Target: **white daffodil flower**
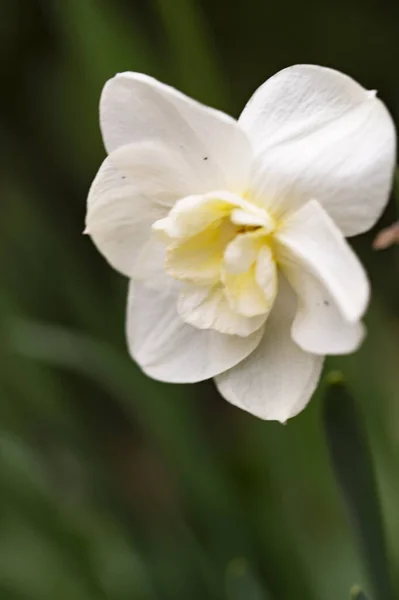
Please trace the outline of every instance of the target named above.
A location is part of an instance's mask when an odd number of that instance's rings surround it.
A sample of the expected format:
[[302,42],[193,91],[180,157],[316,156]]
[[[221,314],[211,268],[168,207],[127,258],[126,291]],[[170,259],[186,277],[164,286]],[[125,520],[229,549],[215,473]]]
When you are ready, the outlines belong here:
[[123,72],[106,83],[101,97],[100,120],[107,156],[89,191],[86,230],[110,265],[131,279],[127,311],[127,337],[131,355],[147,375],[159,380],[178,383],[196,382],[214,377],[220,393],[230,402],[263,419],[285,421],[304,409],[318,383],[324,355],[349,353],[357,349],[365,334],[361,320],[369,300],[369,285],[365,271],[344,237],[364,232],[376,222],[388,199],[395,159],[395,130],[389,113],[374,91],[367,91],[349,77],[331,69],[302,64],[278,72],[258,89],[237,120],[205,106],[146,75]]

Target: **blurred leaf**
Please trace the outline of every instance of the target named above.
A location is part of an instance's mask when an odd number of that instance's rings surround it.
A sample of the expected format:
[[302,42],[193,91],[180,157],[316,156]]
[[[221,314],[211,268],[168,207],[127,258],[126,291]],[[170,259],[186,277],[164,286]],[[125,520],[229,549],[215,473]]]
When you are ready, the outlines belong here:
[[[99,600],[106,597],[92,563],[87,540],[68,514],[56,501],[56,493],[50,491],[42,465],[31,447],[27,446],[18,438],[0,434],[0,458],[1,524],[0,553],[3,557],[0,566],[0,578],[15,581],[18,585],[18,589],[35,588],[39,594],[60,582],[65,593],[61,598],[66,600],[68,594],[80,600],[95,598]],[[19,580],[21,551],[24,558],[24,577]],[[52,577],[44,577],[46,570],[50,570]]]
[[30,127],[37,130],[37,137],[46,139],[45,149],[50,150],[48,161],[56,163],[61,172],[67,172],[67,183],[82,181],[85,188],[80,199],[83,205],[89,184],[88,173],[94,174],[104,155],[98,119],[98,107],[101,91],[106,81],[121,71],[139,71],[160,77],[161,72],[162,54],[156,51],[150,36],[136,17],[137,6],[133,2],[126,11],[120,3],[107,0],[61,0],[57,2],[42,1],[50,29],[55,32],[62,51],[55,55],[44,77],[42,73],[39,85],[33,87],[34,101],[27,112],[31,112]]
[[[245,526],[239,517],[240,513],[234,494],[222,465],[212,451],[211,447],[202,436],[202,432],[197,422],[194,403],[189,401],[189,394],[187,386],[166,386],[153,381],[141,374],[126,352],[120,352],[106,342],[55,325],[38,323],[25,319],[13,319],[8,329],[9,343],[16,354],[53,366],[70,369],[89,377],[98,383],[103,390],[126,408],[132,416],[136,417],[161,447],[170,465],[182,479],[183,486],[197,512],[202,524],[212,531],[215,541],[230,559],[232,552],[250,552],[250,545]],[[231,527],[233,521],[236,527]]]
[[183,86],[187,92],[206,102],[213,104],[221,108],[226,104],[227,96],[222,81],[222,73],[217,67],[215,55],[206,21],[202,12],[201,3],[197,0],[174,0],[172,4],[169,0],[154,0],[167,35],[171,51],[170,55],[173,71],[178,73],[179,79],[177,83]]
[[368,600],[368,599],[365,593],[357,586],[355,586],[351,591],[350,596],[350,600]]
[[327,379],[327,388],[324,398],[324,412],[323,417],[326,436],[332,462],[338,482],[340,486],[364,557],[366,568],[377,600],[389,600],[393,597],[390,580],[384,534],[377,489],[370,453],[360,417],[357,413],[354,400],[344,384],[340,373],[332,372]]
[[271,600],[271,596],[269,594],[262,586],[260,582],[255,575],[247,561],[243,558],[237,558],[228,565],[226,577],[226,584],[227,600]]
[[85,69],[87,75],[95,82],[105,82],[106,78],[113,76],[117,71],[140,69],[147,72],[153,71],[158,62],[153,48],[148,37],[138,25],[136,19],[127,19],[123,12],[122,7],[110,2],[102,0],[62,0],[53,4],[52,9],[59,19],[58,24],[66,42],[69,46],[73,56],[79,61],[79,65]]

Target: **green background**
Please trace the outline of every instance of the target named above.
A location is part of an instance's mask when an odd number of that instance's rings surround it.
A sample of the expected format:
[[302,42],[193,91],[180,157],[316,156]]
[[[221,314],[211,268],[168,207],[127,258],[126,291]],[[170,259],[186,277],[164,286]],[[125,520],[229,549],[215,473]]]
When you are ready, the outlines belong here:
[[[86,236],[82,236],[87,190],[104,156],[98,123],[98,98],[104,82],[118,71],[136,70],[148,73],[236,117],[255,88],[281,67],[303,62],[327,65],[349,73],[368,88],[377,89],[395,118],[399,118],[399,3],[387,0],[290,1],[234,0],[0,0],[1,93],[0,97],[1,191],[0,250],[0,600],[343,600],[352,584],[368,586],[351,529],[330,465],[321,424],[321,393],[317,393],[306,411],[285,426],[260,421],[234,408],[218,396],[211,382],[190,386],[162,385],[148,380],[128,358],[124,338],[125,280],[109,268]],[[397,250],[376,253],[370,246],[376,231],[396,218],[393,199],[376,230],[354,241],[373,282],[373,297],[367,318],[368,338],[357,355],[331,360],[327,366],[343,370],[365,422],[378,478],[394,583],[399,594],[399,287]]]

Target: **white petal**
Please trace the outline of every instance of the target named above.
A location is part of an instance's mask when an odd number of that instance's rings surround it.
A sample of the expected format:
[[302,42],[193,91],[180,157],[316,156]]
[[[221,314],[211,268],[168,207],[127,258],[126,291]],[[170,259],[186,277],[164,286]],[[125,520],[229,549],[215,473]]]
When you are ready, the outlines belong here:
[[150,236],[152,223],[166,215],[180,197],[185,196],[196,184],[196,174],[192,173],[191,168],[182,153],[170,151],[164,144],[149,141],[125,146],[117,150],[104,161],[97,174],[90,189],[87,203],[86,232],[90,234],[100,252],[105,256],[112,266],[127,276],[134,276],[134,267],[138,252]]
[[362,265],[336,225],[317,201],[311,200],[290,216],[276,233],[275,238],[278,243],[276,250],[279,262],[283,267],[285,260],[295,264],[297,269],[308,271],[314,275],[322,284],[334,300],[340,313],[347,321],[356,322],[364,315],[369,299],[369,284],[366,274]]
[[263,330],[259,329],[251,335],[245,338],[222,334],[213,330],[200,330],[184,323],[177,313],[176,309],[178,288],[172,293],[159,293],[140,284],[130,283],[127,313],[127,335],[130,352],[133,358],[147,375],[155,379],[173,383],[192,383],[210,378],[237,364],[255,349],[261,338]]
[[117,149],[110,154],[110,159],[116,168],[146,191],[148,196],[154,196],[166,206],[171,209],[178,200],[192,193],[193,190],[207,190],[208,183],[199,177],[198,171],[194,169],[187,154],[179,148],[172,148],[165,142],[157,140],[148,140],[139,142],[128,144]]
[[252,185],[260,201],[280,214],[312,198],[317,198],[346,235],[353,235],[369,229],[378,218],[388,200],[395,160],[395,132],[392,120],[384,105],[373,92],[367,91],[351,78],[331,69],[310,65],[299,65],[282,70],[264,83],[257,91],[244,109],[239,122],[253,142],[256,159]]
[[146,286],[155,290],[166,291],[176,287],[176,280],[169,276],[165,271],[165,245],[153,235],[147,241],[138,252],[132,275],[132,279],[145,283]]
[[305,351],[323,355],[345,354],[353,352],[359,347],[365,337],[365,328],[361,322],[351,323],[343,318],[334,300],[323,285],[310,273],[297,268],[297,264],[285,261],[283,268],[285,274],[298,296],[298,308],[291,330],[293,340]]
[[151,224],[157,218],[161,217],[164,211],[163,206],[149,201],[148,197],[143,193],[138,184],[120,173],[113,165],[108,157],[101,166],[90,189],[87,203],[86,230],[99,250],[114,268],[128,276],[132,274],[137,255],[143,245],[148,239],[151,233]]
[[135,73],[120,73],[107,82],[103,90],[100,105],[100,119],[104,142],[108,152],[132,142],[152,141],[166,143],[172,152],[177,150],[186,154],[200,181],[208,183],[207,189],[192,189],[190,193],[198,193],[215,189],[227,189],[239,193],[245,188],[252,159],[251,146],[245,134],[234,119],[223,113],[200,104],[171,87],[143,74]]
[[[239,314],[233,309],[225,291],[220,284],[213,287],[186,286],[179,295],[178,304],[178,313],[185,322],[200,329],[214,329],[224,334],[245,337],[250,335],[261,327],[266,319],[266,308],[262,305],[263,310],[260,315],[256,312],[248,316]],[[246,301],[246,305],[258,307],[259,299],[251,287],[242,303]],[[257,295],[261,295],[260,289]]]
[[299,413],[309,401],[318,383],[322,367],[323,357],[307,353],[300,349],[291,338],[290,329],[296,306],[295,297],[284,281],[279,283],[280,290],[275,305],[266,323],[264,336],[255,351],[235,367],[216,378],[216,384],[223,397],[233,404],[264,420],[276,420],[283,422]]

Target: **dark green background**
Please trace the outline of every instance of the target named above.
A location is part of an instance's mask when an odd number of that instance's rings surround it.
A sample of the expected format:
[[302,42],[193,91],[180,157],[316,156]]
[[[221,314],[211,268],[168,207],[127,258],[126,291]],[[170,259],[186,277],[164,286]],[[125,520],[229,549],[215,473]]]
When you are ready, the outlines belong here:
[[[36,600],[344,600],[352,583],[366,584],[359,557],[329,463],[320,422],[320,393],[303,413],[285,426],[262,422],[226,404],[209,382],[195,386],[165,386],[146,379],[127,356],[123,332],[126,281],[110,269],[82,233],[87,190],[104,156],[98,124],[98,99],[103,83],[118,71],[137,70],[149,73],[203,101],[237,116],[254,89],[274,72],[290,64],[309,62],[335,67],[357,78],[366,87],[377,89],[395,118],[399,118],[399,3],[387,0],[314,1],[210,0],[0,0],[1,77],[0,112],[1,173],[0,274],[0,599]],[[395,584],[399,592],[399,286],[397,250],[374,253],[370,244],[377,229],[354,242],[373,280],[373,297],[367,319],[369,333],[363,348],[354,356],[334,359],[328,366],[341,369],[353,390],[369,436],[380,489]],[[378,226],[395,220],[394,200]]]

